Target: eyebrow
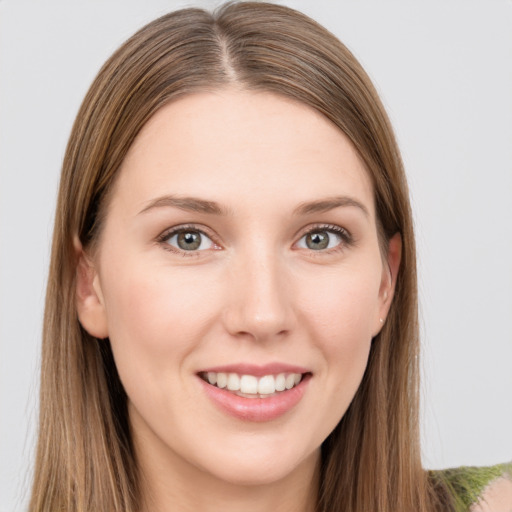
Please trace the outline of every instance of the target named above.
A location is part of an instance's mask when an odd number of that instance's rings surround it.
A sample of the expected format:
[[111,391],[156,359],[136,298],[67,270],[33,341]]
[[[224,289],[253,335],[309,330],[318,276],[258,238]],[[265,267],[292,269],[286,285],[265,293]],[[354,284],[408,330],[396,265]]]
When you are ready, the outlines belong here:
[[[165,195],[152,200],[138,213],[141,214],[156,208],[169,207],[177,208],[186,211],[224,216],[229,213],[216,202],[193,197],[184,197],[169,195]],[[353,198],[346,196],[338,196],[314,201],[300,203],[294,210],[294,215],[307,215],[317,213],[323,213],[339,207],[355,207],[361,210],[367,218],[369,216],[368,209],[359,201]]]
[[201,213],[219,215],[226,215],[227,211],[222,208],[219,204],[215,202],[192,197],[182,197],[170,195],[162,196],[150,201],[139,213],[139,215],[155,208],[168,207],[172,207],[187,211]]
[[361,210],[367,218],[370,216],[367,208],[360,201],[348,196],[335,196],[337,197],[328,198],[310,202],[305,202],[300,204],[295,208],[294,213],[299,215],[303,215],[326,212],[339,207],[355,207]]

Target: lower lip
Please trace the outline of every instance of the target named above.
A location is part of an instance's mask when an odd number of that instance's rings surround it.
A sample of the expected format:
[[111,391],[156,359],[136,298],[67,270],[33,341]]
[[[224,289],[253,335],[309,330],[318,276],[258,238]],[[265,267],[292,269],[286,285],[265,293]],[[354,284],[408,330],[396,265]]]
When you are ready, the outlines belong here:
[[205,391],[209,398],[222,410],[230,415],[242,420],[254,422],[264,422],[273,420],[282,416],[293,408],[299,403],[303,396],[310,379],[311,375],[307,374],[302,379],[300,383],[291,389],[279,393],[273,396],[266,398],[245,398],[228,391],[209,384],[199,377]]

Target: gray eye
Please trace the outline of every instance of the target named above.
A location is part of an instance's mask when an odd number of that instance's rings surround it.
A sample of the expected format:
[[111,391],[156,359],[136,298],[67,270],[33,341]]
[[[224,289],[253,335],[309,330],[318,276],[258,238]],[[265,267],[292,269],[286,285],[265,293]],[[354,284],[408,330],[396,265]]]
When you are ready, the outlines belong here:
[[168,239],[167,243],[183,251],[195,251],[208,249],[213,246],[212,240],[203,233],[195,230],[183,230],[185,231],[180,231],[174,234]]
[[313,231],[308,233],[301,238],[298,243],[298,247],[311,250],[318,251],[326,249],[334,248],[342,242],[342,236],[332,231],[326,230],[320,230],[318,231]]
[[329,235],[325,232],[313,232],[315,233],[310,233],[306,235],[305,241],[306,245],[309,249],[316,250],[321,250],[327,248],[329,244]]
[[195,250],[199,248],[201,244],[201,235],[196,232],[182,232],[177,235],[177,243],[180,249],[187,250]]

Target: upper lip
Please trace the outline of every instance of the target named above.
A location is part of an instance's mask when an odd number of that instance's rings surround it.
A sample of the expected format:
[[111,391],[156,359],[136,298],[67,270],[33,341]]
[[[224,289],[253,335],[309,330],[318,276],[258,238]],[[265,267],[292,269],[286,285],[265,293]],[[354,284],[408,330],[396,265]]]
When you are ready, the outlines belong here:
[[220,373],[235,373],[241,375],[252,375],[257,377],[261,377],[267,375],[276,375],[282,373],[295,373],[300,374],[309,373],[310,371],[306,368],[299,366],[276,362],[265,364],[266,365],[258,365],[247,363],[241,363],[215,366],[204,369],[197,373],[205,373],[209,372]]

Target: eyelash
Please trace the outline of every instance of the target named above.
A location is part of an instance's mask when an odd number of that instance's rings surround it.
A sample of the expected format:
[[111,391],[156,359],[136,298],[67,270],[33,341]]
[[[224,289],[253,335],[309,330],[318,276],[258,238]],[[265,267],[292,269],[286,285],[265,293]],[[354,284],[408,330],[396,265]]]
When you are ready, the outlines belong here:
[[[189,231],[197,232],[209,238],[215,246],[219,246],[215,239],[214,235],[206,230],[202,229],[195,225],[182,225],[168,229],[158,236],[156,240],[165,250],[184,257],[199,257],[204,250],[200,251],[192,251],[181,250],[172,246],[167,242],[175,235]],[[340,237],[342,241],[333,248],[315,251],[314,249],[309,251],[312,255],[317,256],[339,252],[354,244],[354,240],[349,231],[339,226],[331,224],[320,224],[309,228],[300,234],[299,241],[309,234],[323,232],[333,233]]]
[[330,224],[320,224],[307,229],[300,235],[299,241],[309,234],[323,232],[333,233],[339,236],[341,240],[341,242],[333,248],[321,250],[309,250],[310,254],[314,256],[320,256],[328,254],[332,254],[340,252],[353,245],[354,245],[354,239],[350,232],[341,226]]
[[181,226],[174,227],[167,230],[157,237],[156,241],[163,247],[163,249],[178,255],[185,257],[196,257],[201,256],[201,251],[189,251],[181,250],[172,246],[167,242],[175,235],[185,232],[197,232],[205,236],[211,240],[214,245],[220,245],[215,240],[215,238],[212,233],[206,232],[208,230],[202,229],[195,225],[179,225]]

